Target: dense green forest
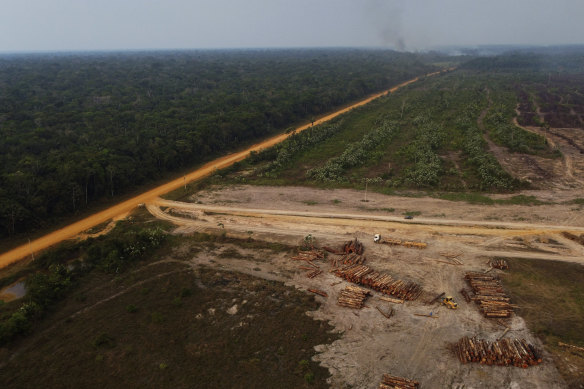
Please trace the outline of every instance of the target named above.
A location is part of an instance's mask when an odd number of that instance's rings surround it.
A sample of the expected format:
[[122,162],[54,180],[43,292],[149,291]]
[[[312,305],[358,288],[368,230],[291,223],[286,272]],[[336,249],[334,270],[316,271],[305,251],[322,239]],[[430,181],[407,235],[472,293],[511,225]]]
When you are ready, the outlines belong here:
[[363,96],[383,89],[415,76],[436,70],[438,66],[430,65],[445,60],[435,54],[422,55],[376,50],[338,49],[320,50],[257,50],[8,55],[0,56],[0,238],[52,224],[56,218],[79,212],[97,200],[122,194],[130,189],[181,168],[189,167],[248,142],[285,129],[295,123],[310,119]]

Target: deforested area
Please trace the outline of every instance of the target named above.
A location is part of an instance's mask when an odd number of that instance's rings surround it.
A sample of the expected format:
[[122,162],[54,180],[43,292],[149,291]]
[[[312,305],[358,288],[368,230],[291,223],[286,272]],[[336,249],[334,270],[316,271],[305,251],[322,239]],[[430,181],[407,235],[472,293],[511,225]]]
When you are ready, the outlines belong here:
[[0,16],[0,388],[151,388],[518,389],[584,389],[584,45],[583,2],[564,0],[552,5],[523,0],[478,2],[400,1],[203,2],[198,0],[50,3],[34,0],[4,4]]

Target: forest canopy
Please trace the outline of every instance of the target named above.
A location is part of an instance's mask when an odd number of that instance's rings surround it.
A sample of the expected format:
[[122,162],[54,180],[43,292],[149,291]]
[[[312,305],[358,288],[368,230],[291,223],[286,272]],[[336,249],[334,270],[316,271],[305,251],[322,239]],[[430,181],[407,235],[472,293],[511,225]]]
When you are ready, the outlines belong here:
[[437,69],[429,63],[439,60],[435,54],[422,55],[378,50],[341,49],[285,49],[279,50],[223,50],[160,52],[0,55],[0,238],[48,225],[57,218],[78,212],[98,199],[117,196],[138,185],[163,177],[166,173],[197,164],[241,145],[284,129],[303,120],[308,120],[365,95],[384,89],[407,79]]

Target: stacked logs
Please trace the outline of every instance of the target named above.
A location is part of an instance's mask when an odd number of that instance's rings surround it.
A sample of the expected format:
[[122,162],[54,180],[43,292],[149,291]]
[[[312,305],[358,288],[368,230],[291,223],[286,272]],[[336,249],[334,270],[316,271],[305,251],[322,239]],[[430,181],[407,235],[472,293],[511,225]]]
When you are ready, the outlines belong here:
[[419,382],[412,380],[404,378],[393,376],[388,374],[384,374],[382,381],[377,389],[415,389],[419,387]]
[[357,238],[356,238],[352,241],[347,241],[343,246],[343,252],[346,254],[350,254],[354,253],[355,254],[362,255],[364,250],[363,243],[359,242]]
[[354,254],[350,254],[352,255],[344,255],[343,257],[339,258],[331,258],[331,265],[335,268],[340,267],[338,266],[342,265],[363,264],[366,260],[365,256]]
[[509,267],[507,263],[504,259],[491,259],[489,263],[489,265],[493,268],[502,269],[500,270],[505,270],[509,269]]
[[364,289],[354,286],[349,285],[342,290],[338,298],[338,304],[342,306],[351,308],[360,309],[364,306],[364,302],[369,294],[371,293]]
[[403,241],[399,239],[393,239],[389,238],[387,239],[383,239],[382,243],[390,245],[394,245],[399,246],[399,245],[410,248],[414,247],[416,248],[423,249],[427,247],[427,244],[423,242],[411,241]]
[[460,361],[464,364],[473,362],[490,365],[509,366],[513,366],[525,368],[542,363],[541,353],[533,345],[529,344],[523,339],[503,339],[492,342],[476,338],[462,337],[454,346],[454,350]]
[[324,257],[324,252],[320,250],[311,250],[309,251],[299,251],[297,255],[291,258],[291,259],[295,260],[299,260],[312,261],[318,259],[323,259]]
[[513,307],[510,303],[510,299],[505,293],[499,278],[482,273],[471,273],[466,274],[465,278],[469,283],[475,294],[473,298],[478,305],[480,310],[486,318],[505,318],[510,317],[513,311]]
[[375,290],[388,295],[392,295],[405,300],[414,300],[421,294],[422,290],[420,286],[416,283],[393,279],[391,275],[375,271],[368,266],[355,264],[346,266],[335,271],[336,275],[351,282],[369,287]]
[[322,273],[323,272],[319,269],[314,269],[306,274],[307,278],[311,279],[314,278]]
[[409,241],[404,241],[402,244],[402,246],[406,247],[411,248],[425,249],[427,246],[427,244],[423,242]]

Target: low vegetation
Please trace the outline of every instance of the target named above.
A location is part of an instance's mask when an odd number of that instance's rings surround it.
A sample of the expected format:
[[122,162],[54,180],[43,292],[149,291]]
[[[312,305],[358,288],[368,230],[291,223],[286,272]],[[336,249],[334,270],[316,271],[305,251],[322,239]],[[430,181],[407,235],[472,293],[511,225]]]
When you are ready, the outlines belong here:
[[[118,274],[136,262],[152,255],[152,251],[161,246],[165,241],[167,236],[161,226],[135,225],[131,222],[125,221],[119,223],[109,234],[81,242],[66,242],[53,249],[47,251],[26,268],[17,273],[18,278],[25,277],[27,293],[23,300],[0,306],[0,345],[5,344],[18,336],[27,332],[46,314],[52,311],[57,304],[81,283],[84,278],[93,270],[109,274]],[[14,275],[9,277],[9,281],[14,281]]]
[[[3,389],[39,386],[48,387],[124,388],[138,385],[161,388],[192,387],[244,387],[325,388],[328,371],[312,360],[315,345],[333,342],[337,337],[326,323],[313,320],[304,312],[318,309],[314,296],[276,282],[264,280],[240,273],[219,271],[203,267],[193,270],[187,262],[180,263],[180,255],[173,255],[174,262],[160,262],[163,253],[173,248],[163,246],[157,253],[131,265],[131,271],[110,274],[99,271],[90,272],[73,289],[69,288],[49,315],[35,323],[35,331],[0,349],[0,364],[4,364],[0,380]],[[192,237],[174,238],[173,247],[188,245],[195,252],[205,249],[210,256],[217,248],[216,243],[225,243],[228,238],[199,234]],[[231,243],[247,248],[267,249],[266,243],[229,239]],[[16,351],[14,358],[8,358]]]
[[[526,321],[528,326],[543,342],[547,350],[551,352],[560,371],[570,386],[576,388],[584,383],[582,373],[584,369],[584,355],[574,355],[567,349],[559,346],[558,341],[584,347],[584,323],[582,319],[584,315],[584,272],[581,264],[575,264],[545,260],[523,259],[506,259],[510,267],[510,271],[506,272],[503,279],[505,288],[509,290],[514,303],[518,304],[521,308],[520,315]],[[570,365],[574,365],[579,368],[574,370]]]

